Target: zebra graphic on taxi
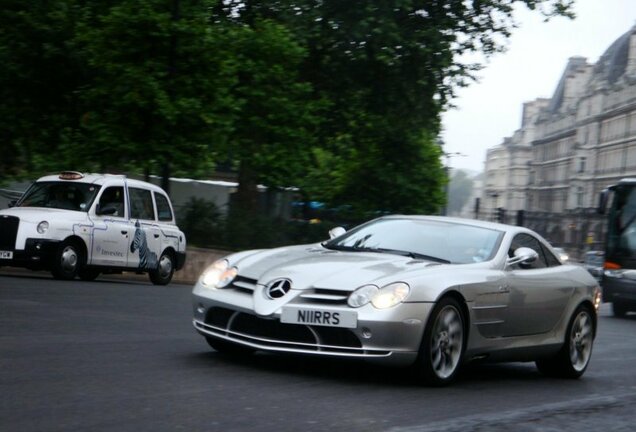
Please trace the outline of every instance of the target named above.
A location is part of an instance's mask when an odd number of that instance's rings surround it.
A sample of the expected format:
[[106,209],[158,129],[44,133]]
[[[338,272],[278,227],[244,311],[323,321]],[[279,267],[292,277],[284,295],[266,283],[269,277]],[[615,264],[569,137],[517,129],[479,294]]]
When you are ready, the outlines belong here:
[[131,253],[134,253],[137,249],[139,252],[139,268],[144,269],[153,269],[157,268],[157,257],[156,253],[149,250],[147,242],[146,234],[142,228],[138,220],[135,224],[135,231],[132,243],[130,249]]

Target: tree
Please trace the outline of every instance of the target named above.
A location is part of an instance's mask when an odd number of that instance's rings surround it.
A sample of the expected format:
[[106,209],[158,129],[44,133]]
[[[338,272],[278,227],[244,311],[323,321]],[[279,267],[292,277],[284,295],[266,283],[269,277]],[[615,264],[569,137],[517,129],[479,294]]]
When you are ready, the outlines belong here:
[[311,86],[298,79],[298,68],[306,52],[293,40],[290,33],[283,27],[270,21],[255,19],[250,26],[235,23],[231,30],[233,37],[229,44],[234,56],[238,79],[230,93],[236,102],[234,116],[235,126],[229,137],[229,151],[238,164],[239,184],[236,204],[241,211],[254,214],[257,209],[257,186],[260,181],[270,187],[286,187],[296,185],[301,179],[309,161],[309,154],[314,144],[313,131],[315,120],[314,114],[318,105],[309,98]]
[[85,6],[86,16],[75,37],[76,46],[85,59],[93,77],[91,83],[80,90],[85,110],[81,122],[91,160],[99,161],[101,170],[130,170],[142,168],[147,172],[161,172],[167,189],[167,178],[174,172],[196,176],[211,171],[215,158],[222,150],[233,124],[234,102],[228,93],[236,82],[231,54],[227,47],[233,36],[212,22],[209,10],[216,1],[174,0],[170,3],[157,0],[124,0],[106,9]]
[[0,18],[0,61],[3,66],[0,70],[0,146],[2,153],[0,160],[0,178],[13,178],[42,173],[51,169],[70,168],[59,155],[64,151],[65,144],[69,142],[78,123],[79,116],[77,95],[75,91],[86,79],[80,60],[69,44],[74,32],[74,28],[81,14],[72,2],[63,1],[37,2],[25,2],[17,0],[3,0]]
[[[444,200],[442,191],[446,182],[439,157],[420,157],[440,153],[431,137],[439,135],[440,115],[448,106],[457,88],[466,85],[480,65],[462,62],[465,54],[479,52],[487,56],[499,51],[513,26],[513,7],[516,2],[541,11],[546,15],[569,14],[570,0],[536,0],[448,1],[396,0],[383,2],[323,0],[297,0],[289,3],[276,0],[234,0],[221,3],[217,11],[235,20],[249,23],[254,16],[276,20],[291,29],[309,52],[302,66],[302,78],[311,83],[315,100],[328,101],[329,111],[321,120],[317,134],[318,148],[313,151],[314,167],[304,188],[331,201],[353,204],[364,211],[377,210],[430,212],[440,207]],[[424,182],[414,174],[421,172],[430,173]],[[417,189],[405,185],[417,184]]]

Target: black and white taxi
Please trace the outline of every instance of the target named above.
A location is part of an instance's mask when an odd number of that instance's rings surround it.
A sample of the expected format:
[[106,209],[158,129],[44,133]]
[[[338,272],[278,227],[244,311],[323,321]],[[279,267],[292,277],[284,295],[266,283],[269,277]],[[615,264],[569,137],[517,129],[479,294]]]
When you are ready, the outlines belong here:
[[120,175],[98,174],[84,174],[77,172],[63,172],[58,175],[42,177],[30,186],[20,199],[9,209],[0,210],[0,266],[24,267],[36,270],[50,270],[55,278],[93,280],[101,273],[117,273],[123,271],[147,272],[153,284],[164,285],[170,282],[175,271],[183,267],[185,260],[186,238],[176,225],[172,205],[166,193],[157,186]]

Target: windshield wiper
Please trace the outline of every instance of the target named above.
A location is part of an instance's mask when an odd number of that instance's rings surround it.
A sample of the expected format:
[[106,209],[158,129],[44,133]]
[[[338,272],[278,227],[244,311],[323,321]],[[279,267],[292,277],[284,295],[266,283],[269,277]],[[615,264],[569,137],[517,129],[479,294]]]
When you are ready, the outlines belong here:
[[422,259],[442,263],[448,264],[452,263],[448,260],[441,258],[415,252],[398,250],[382,248],[365,248],[365,250],[370,251],[376,251],[378,252],[395,254],[409,257],[415,259]]
[[372,252],[392,254],[404,256],[409,257],[415,259],[422,259],[446,264],[450,264],[451,262],[445,259],[427,255],[409,251],[405,251],[385,248],[378,248],[355,246],[329,245],[322,245],[329,249],[344,251],[361,252]]

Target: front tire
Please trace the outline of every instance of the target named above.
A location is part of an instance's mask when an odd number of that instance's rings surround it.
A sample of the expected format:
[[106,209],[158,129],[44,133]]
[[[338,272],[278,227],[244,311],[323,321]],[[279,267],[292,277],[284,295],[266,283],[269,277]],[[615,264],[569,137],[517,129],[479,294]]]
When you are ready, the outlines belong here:
[[428,385],[437,386],[449,385],[456,377],[461,365],[466,343],[464,320],[459,303],[455,299],[448,297],[442,299],[434,308],[427,323],[415,366],[416,372],[421,380]]
[[164,252],[159,259],[157,269],[149,271],[149,276],[152,283],[156,285],[167,285],[171,280],[173,276],[175,269],[174,260],[172,256],[169,252]]
[[75,278],[83,264],[83,254],[81,248],[74,242],[65,241],[60,245],[54,255],[54,259],[51,272],[56,279],[67,280],[71,280]]
[[590,308],[582,305],[577,308],[571,319],[567,329],[565,342],[557,355],[551,358],[536,361],[537,367],[542,374],[549,376],[562,378],[575,379],[583,375],[589,363],[592,352],[594,336],[594,320]]
[[253,353],[254,349],[247,347],[239,345],[220,339],[208,336],[205,337],[205,338],[210,347],[216,351],[223,354],[242,356],[248,355]]

